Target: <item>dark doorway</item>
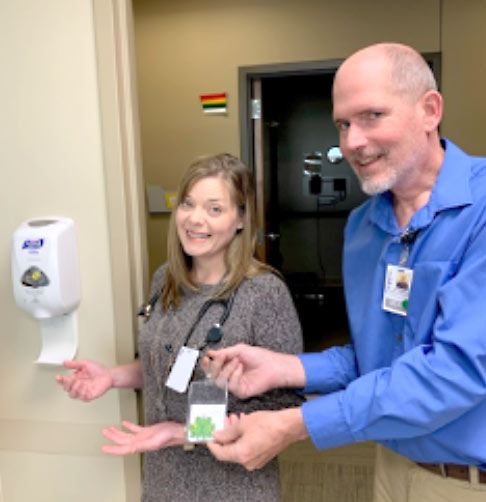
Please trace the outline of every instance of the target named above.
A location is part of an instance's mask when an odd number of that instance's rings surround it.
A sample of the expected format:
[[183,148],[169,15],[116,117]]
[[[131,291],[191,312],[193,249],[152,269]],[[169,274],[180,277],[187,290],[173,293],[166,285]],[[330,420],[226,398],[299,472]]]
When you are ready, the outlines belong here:
[[263,147],[267,234],[271,235],[267,247],[267,261],[282,272],[290,289],[302,323],[306,351],[318,350],[329,344],[345,343],[349,338],[341,275],[341,256],[344,226],[350,210],[366,199],[346,160],[333,165],[325,157],[329,149],[338,145],[338,134],[333,124],[331,94],[334,70],[325,73],[270,77],[262,79]]

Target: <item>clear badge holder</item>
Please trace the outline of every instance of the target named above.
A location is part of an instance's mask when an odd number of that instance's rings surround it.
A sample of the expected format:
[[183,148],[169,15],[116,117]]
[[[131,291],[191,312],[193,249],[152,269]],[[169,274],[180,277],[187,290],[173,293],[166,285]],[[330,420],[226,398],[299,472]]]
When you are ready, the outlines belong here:
[[188,396],[187,431],[187,441],[191,443],[201,443],[213,440],[213,432],[224,428],[227,406],[227,389],[216,386],[214,382],[208,379],[206,380],[193,382],[190,384]]

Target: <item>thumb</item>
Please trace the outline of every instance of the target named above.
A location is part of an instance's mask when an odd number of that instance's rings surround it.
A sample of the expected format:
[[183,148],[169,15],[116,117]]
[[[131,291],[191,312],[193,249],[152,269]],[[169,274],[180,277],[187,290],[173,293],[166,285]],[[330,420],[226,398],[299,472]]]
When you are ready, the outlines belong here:
[[68,369],[80,369],[83,365],[82,361],[66,360],[63,362],[63,366]]
[[218,430],[213,432],[213,437],[216,442],[223,445],[235,442],[242,434],[239,422],[222,430]]
[[210,451],[218,460],[228,462],[239,462],[237,452],[237,448],[235,444],[230,444],[224,445],[209,441],[205,444]]

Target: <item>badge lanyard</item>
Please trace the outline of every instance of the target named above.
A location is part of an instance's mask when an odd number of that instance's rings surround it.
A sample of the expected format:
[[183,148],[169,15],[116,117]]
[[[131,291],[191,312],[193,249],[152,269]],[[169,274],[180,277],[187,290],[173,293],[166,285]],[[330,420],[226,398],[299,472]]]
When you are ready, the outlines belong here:
[[406,229],[399,238],[399,243],[403,243],[403,247],[402,251],[400,255],[399,264],[401,266],[405,266],[408,260],[409,255],[410,251],[410,245],[414,243],[418,235],[420,230],[416,230],[412,232],[408,229]]

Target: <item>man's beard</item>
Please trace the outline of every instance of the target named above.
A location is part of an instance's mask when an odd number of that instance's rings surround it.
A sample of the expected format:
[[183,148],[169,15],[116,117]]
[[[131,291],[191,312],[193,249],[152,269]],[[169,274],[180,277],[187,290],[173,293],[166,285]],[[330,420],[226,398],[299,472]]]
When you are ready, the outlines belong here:
[[399,178],[399,172],[395,170],[388,172],[386,176],[381,178],[382,179],[377,180],[372,176],[368,179],[364,179],[358,176],[361,186],[363,192],[370,196],[377,195],[385,192],[391,189],[395,185]]
[[386,171],[385,174],[376,179],[376,174],[362,175],[358,167],[353,167],[365,162],[370,159],[378,159],[384,162],[388,161],[389,151],[385,149],[370,154],[361,152],[352,156],[350,163],[360,183],[362,191],[368,195],[371,196],[383,193],[391,189],[397,181],[399,177],[399,170],[391,168],[385,164]]

